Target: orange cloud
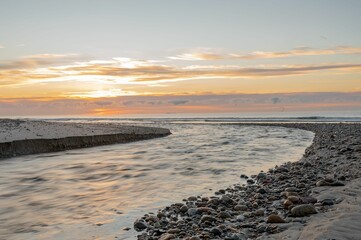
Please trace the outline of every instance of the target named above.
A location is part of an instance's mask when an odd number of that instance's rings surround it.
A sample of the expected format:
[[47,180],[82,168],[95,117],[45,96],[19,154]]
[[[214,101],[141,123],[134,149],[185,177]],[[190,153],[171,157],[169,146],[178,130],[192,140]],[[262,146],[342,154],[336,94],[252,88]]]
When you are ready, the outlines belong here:
[[291,93],[269,94],[233,94],[219,95],[213,94],[201,95],[135,96],[129,96],[109,98],[92,99],[20,99],[0,100],[0,116],[44,116],[69,115],[78,116],[82,115],[95,116],[115,116],[125,114],[136,114],[197,113],[232,112],[269,112],[292,111],[338,111],[349,110],[357,112],[361,110],[361,92],[346,93],[330,92],[324,93]]
[[32,69],[32,65],[26,62],[24,67],[30,66],[30,69],[19,68],[21,69],[13,69],[14,65],[18,66],[20,62],[8,65],[10,69],[6,69],[6,67],[0,67],[0,74],[3,80],[0,85],[18,84],[25,82],[31,83],[77,81],[88,81],[99,82],[110,85],[115,84],[138,84],[142,82],[151,82],[153,85],[161,82],[169,82],[196,79],[219,78],[262,78],[286,76],[302,75],[320,71],[343,70],[350,72],[359,72],[361,69],[361,64],[325,64],[303,65],[260,66],[252,67],[224,66],[197,66],[179,67],[168,65],[160,64],[144,60],[134,60],[120,61],[115,58],[108,61],[94,61],[77,63],[70,65],[52,67],[44,67]]

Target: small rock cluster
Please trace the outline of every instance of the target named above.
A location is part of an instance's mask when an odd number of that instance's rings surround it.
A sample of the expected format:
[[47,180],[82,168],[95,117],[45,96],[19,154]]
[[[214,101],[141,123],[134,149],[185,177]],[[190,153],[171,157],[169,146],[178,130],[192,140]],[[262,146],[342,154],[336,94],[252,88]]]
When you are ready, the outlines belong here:
[[344,182],[361,176],[361,124],[352,125],[342,124],[277,124],[287,127],[296,127],[316,132],[314,142],[306,151],[303,158],[297,162],[289,162],[271,169],[267,172],[261,172],[250,177],[243,174],[241,176],[248,184],[236,184],[231,187],[217,191],[214,196],[209,197],[193,196],[160,210],[156,213],[149,213],[134,222],[134,228],[138,231],[145,231],[137,237],[145,240],[158,239],[186,239],[190,240],[205,239],[224,239],[233,240],[254,239],[258,237],[280,232],[287,228],[287,224],[293,222],[306,223],[306,216],[331,210],[333,206],[343,200],[325,199],[318,199],[312,196],[314,188],[320,186],[332,187],[343,186]]

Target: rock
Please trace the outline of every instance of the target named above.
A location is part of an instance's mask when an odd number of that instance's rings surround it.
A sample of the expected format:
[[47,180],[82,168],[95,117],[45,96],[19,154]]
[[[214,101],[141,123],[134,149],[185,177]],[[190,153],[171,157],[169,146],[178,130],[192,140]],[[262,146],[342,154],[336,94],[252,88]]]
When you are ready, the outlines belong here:
[[300,202],[300,201],[299,197],[295,196],[290,196],[286,199],[292,202],[294,204],[296,204]]
[[146,223],[142,220],[136,220],[134,223],[134,227],[136,231],[141,231],[147,228],[148,227]]
[[291,215],[294,217],[302,217],[307,216],[311,214],[316,214],[317,212],[314,206],[309,204],[301,204],[303,205],[296,206],[291,209]]
[[256,182],[252,179],[248,179],[247,182],[249,184],[254,184]]
[[281,217],[278,215],[273,214],[269,216],[268,215],[267,222],[268,223],[285,223],[285,220]]
[[292,196],[298,196],[298,193],[296,192],[288,191],[290,192],[285,192],[285,194],[287,197]]
[[209,215],[203,215],[201,218],[200,222],[203,223],[207,221],[210,222],[215,222],[217,219],[216,218]]
[[200,238],[196,236],[192,236],[192,237],[188,239],[190,240],[202,240]]
[[208,213],[214,211],[212,208],[206,207],[198,207],[197,209],[197,213],[201,213],[206,212]]
[[285,192],[298,192],[298,189],[294,187],[287,187],[286,189],[285,187]]
[[261,194],[266,194],[267,192],[264,188],[260,188],[257,192]]
[[267,177],[266,173],[262,172],[260,172],[257,176],[257,180],[264,179],[268,178]]
[[177,228],[174,228],[170,229],[166,232],[172,234],[179,233],[181,230]]
[[345,186],[345,184],[339,181],[337,181],[330,183],[329,186]]
[[122,229],[125,231],[128,231],[132,229],[130,227],[126,227]]
[[257,216],[263,216],[264,214],[264,212],[265,210],[261,208],[261,209],[256,210],[254,214]]
[[158,212],[157,215],[157,216],[160,220],[161,218],[166,216],[165,215],[163,212]]
[[305,167],[311,167],[312,165],[310,162],[306,161],[303,163],[304,168]]
[[174,234],[164,233],[166,234],[162,234],[159,239],[160,240],[170,240],[175,238],[176,236]]
[[326,181],[324,180],[320,180],[316,182],[316,186],[318,187],[323,186],[327,186],[330,184]]
[[317,202],[317,199],[311,196],[306,196],[308,197],[301,197],[300,199],[302,203],[307,204],[311,203],[313,204]]
[[197,197],[193,196],[192,196],[188,198],[188,201],[197,201]]
[[185,205],[184,205],[180,208],[180,212],[185,213],[188,211],[188,207]]
[[320,203],[324,206],[334,205],[334,200],[332,199],[323,199]]
[[222,202],[228,204],[233,202],[233,200],[229,197],[225,195],[222,195],[221,200]]
[[222,234],[222,232],[218,227],[214,227],[209,231],[216,236],[218,236]]
[[247,211],[248,209],[249,208],[245,205],[237,205],[233,208],[237,211]]
[[241,214],[237,216],[236,219],[238,222],[243,222],[245,220],[245,216]]
[[187,211],[188,216],[193,216],[197,214],[197,208],[189,208]]
[[345,184],[339,181],[327,180],[324,179],[320,180],[316,182],[316,186],[320,187],[321,186],[345,186]]
[[208,203],[208,204],[215,205],[219,205],[219,204],[221,200],[218,198],[213,198],[209,200]]
[[231,216],[228,212],[224,211],[221,211],[218,215],[219,218],[224,218],[222,219],[231,218]]
[[290,208],[288,207],[294,204],[289,200],[288,199],[283,202],[284,208],[287,208],[285,209]]

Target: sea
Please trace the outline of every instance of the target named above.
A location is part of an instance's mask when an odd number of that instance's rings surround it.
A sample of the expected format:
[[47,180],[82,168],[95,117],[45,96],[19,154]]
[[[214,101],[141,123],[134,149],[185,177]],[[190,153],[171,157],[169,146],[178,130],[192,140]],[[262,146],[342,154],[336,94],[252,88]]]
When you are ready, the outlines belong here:
[[306,148],[311,145],[314,134],[303,130],[279,127],[259,126],[242,126],[237,123],[246,122],[347,122],[361,121],[359,116],[343,117],[316,116],[298,117],[225,117],[220,115],[201,117],[188,116],[178,117],[169,116],[117,118],[62,118],[42,119],[48,121],[74,122],[85,123],[112,123],[137,126],[148,126],[168,128],[173,132],[170,136],[124,144],[118,144],[50,153],[21,156],[0,161],[0,239],[14,240],[31,239],[88,239],[136,239],[137,233],[133,228],[133,222],[144,215],[176,202],[180,202],[190,196],[212,196],[217,190],[237,184],[245,184],[244,179],[239,178],[241,174],[252,175],[288,161],[296,161],[301,158]]

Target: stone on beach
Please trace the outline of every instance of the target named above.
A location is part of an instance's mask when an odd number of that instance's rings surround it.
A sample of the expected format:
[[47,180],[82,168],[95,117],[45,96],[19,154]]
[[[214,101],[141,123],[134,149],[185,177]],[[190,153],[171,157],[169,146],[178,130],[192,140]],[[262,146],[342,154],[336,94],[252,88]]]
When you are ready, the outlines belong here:
[[142,220],[136,220],[134,223],[134,228],[138,231],[140,231],[146,229],[148,227],[146,223]]
[[291,215],[294,217],[302,217],[317,213],[316,209],[313,205],[309,204],[304,204],[296,206],[291,209]]
[[281,217],[277,215],[273,214],[269,216],[268,215],[267,222],[268,223],[285,223],[285,220]]

